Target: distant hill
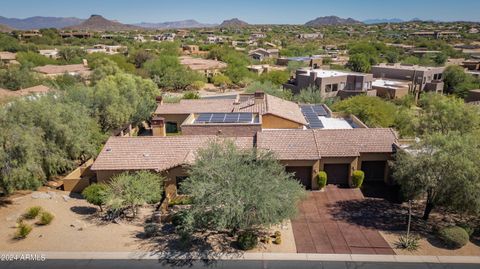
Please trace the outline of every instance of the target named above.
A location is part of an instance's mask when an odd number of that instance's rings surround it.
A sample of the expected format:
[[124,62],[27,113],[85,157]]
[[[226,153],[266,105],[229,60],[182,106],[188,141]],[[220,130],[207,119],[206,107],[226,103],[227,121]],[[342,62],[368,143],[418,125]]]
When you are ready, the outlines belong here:
[[405,22],[404,20],[397,18],[392,18],[390,19],[372,19],[364,20],[363,23],[368,24],[374,24],[391,23],[400,23]]
[[224,20],[219,26],[219,27],[224,28],[236,28],[249,26],[249,24],[248,23],[237,18],[235,18],[228,20]]
[[123,31],[143,29],[141,27],[133,25],[123,24],[116,21],[109,20],[100,15],[91,15],[90,18],[77,25],[67,27],[64,29],[73,30],[78,30],[101,31]]
[[319,17],[306,23],[305,22],[305,26],[315,27],[319,26],[338,25],[362,24],[362,22],[349,18],[346,19],[335,16],[326,16],[324,17]]
[[12,31],[13,29],[11,27],[4,25],[0,24],[0,32],[7,32],[7,33]]
[[8,26],[12,28],[22,30],[26,30],[46,28],[62,28],[79,24],[85,20],[81,19],[72,17],[43,17],[39,16],[31,17],[23,19],[13,18],[8,18],[0,16],[0,24]]
[[144,22],[136,24],[134,25],[145,28],[158,29],[168,29],[189,28],[199,28],[214,27],[218,25],[216,24],[211,24],[201,23],[195,20],[184,20],[180,21],[165,22],[155,23],[150,23]]

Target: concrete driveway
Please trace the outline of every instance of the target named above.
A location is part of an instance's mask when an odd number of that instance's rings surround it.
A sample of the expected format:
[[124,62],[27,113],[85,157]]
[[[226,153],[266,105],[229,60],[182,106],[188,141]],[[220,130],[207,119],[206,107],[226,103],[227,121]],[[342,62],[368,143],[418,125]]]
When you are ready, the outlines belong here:
[[329,184],[324,192],[310,192],[308,198],[299,205],[300,209],[299,215],[296,219],[292,220],[293,231],[298,253],[325,253],[348,254],[384,254],[395,255],[394,251],[376,229],[366,227],[351,222],[347,222],[348,218],[342,218],[332,215],[332,212],[338,211],[337,204],[356,201],[365,199],[359,189],[343,189]]

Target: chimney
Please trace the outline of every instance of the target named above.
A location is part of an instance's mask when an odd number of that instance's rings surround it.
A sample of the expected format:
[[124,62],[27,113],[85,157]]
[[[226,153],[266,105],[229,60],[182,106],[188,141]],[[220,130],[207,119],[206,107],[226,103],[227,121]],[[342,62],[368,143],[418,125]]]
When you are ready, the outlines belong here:
[[256,91],[254,94],[254,98],[255,102],[253,103],[257,104],[260,104],[264,102],[265,97],[265,93],[262,91]]
[[163,105],[163,96],[159,95],[161,96],[157,96],[156,99],[155,97],[157,105]]
[[88,67],[88,63],[87,59],[83,59],[82,62],[84,67]]
[[151,123],[152,135],[155,136],[166,136],[165,118],[156,115],[152,118]]

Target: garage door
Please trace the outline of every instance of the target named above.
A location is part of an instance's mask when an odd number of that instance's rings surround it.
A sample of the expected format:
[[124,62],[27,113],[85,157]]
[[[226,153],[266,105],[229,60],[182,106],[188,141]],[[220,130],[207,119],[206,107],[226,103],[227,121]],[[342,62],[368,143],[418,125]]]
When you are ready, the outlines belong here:
[[329,184],[342,185],[348,185],[348,180],[349,174],[350,164],[325,164],[324,166],[324,170],[327,174],[327,179],[328,177],[327,183]]
[[365,181],[384,181],[385,172],[386,164],[387,166],[386,161],[363,161],[361,167],[362,165],[361,170],[364,171],[365,175]]
[[308,166],[306,167],[297,167],[289,166],[285,168],[288,173],[294,173],[294,177],[308,190],[312,188],[311,184],[312,176],[312,168]]

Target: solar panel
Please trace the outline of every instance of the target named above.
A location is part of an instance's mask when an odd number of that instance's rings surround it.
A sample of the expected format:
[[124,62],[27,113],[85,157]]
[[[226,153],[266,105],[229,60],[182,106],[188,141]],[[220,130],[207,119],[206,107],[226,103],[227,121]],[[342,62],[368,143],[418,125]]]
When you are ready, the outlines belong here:
[[225,114],[213,114],[211,118],[210,122],[215,123],[222,123],[224,122]]
[[252,113],[243,113],[239,114],[239,122],[250,122],[252,121],[252,117],[253,117]]
[[196,122],[206,123],[204,122],[209,122],[211,117],[212,117],[212,114],[201,114],[197,117]]
[[324,107],[320,105],[316,105],[314,106],[313,107],[313,111],[317,113],[318,116],[328,116],[328,114]]
[[239,121],[239,115],[241,114],[237,113],[229,113],[231,114],[226,114],[224,122],[229,123],[235,123]]

